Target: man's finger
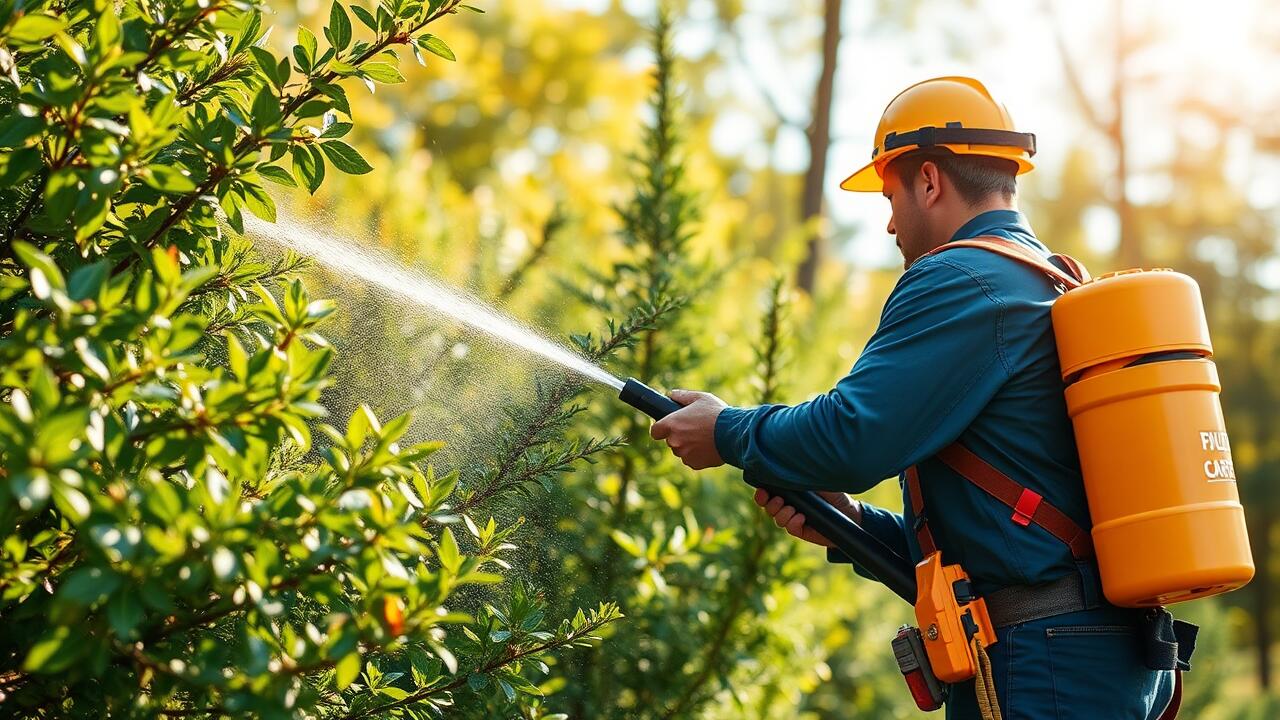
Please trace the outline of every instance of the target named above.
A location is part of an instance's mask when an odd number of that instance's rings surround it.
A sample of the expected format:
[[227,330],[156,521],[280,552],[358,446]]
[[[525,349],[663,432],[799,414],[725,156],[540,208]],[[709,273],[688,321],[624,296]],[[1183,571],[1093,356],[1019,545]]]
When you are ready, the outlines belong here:
[[753,497],[756,504],[763,508],[770,501],[770,495],[762,489],[756,489]]
[[786,527],[787,524],[796,513],[795,509],[790,506],[786,506],[774,516],[775,523],[780,527]]
[[765,507],[766,511],[772,516],[776,516],[778,512],[782,509],[785,504],[781,497],[773,497]]
[[671,399],[682,405],[687,405],[695,401],[705,393],[677,389],[670,392]]
[[652,438],[656,440],[662,440],[666,438],[670,435],[671,431],[670,423],[665,419],[653,423],[650,432]]
[[805,539],[805,515],[797,513],[790,520],[786,525],[786,530],[792,535],[798,538]]

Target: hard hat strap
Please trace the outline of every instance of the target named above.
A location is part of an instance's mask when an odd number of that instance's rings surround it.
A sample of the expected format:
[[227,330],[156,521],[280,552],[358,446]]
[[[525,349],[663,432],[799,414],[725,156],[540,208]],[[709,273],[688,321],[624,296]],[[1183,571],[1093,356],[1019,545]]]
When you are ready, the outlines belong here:
[[925,126],[913,131],[902,133],[890,132],[885,136],[883,149],[877,148],[873,153],[873,159],[881,153],[905,147],[929,148],[937,145],[960,144],[1012,147],[1026,151],[1030,157],[1036,154],[1035,134],[995,129],[965,128],[958,123],[948,123],[946,127]]

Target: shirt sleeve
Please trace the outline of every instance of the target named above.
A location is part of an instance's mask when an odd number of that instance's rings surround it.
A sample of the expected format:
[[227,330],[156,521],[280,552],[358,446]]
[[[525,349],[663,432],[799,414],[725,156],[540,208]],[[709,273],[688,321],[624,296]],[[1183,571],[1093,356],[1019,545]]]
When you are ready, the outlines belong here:
[[959,437],[1010,376],[1000,346],[1003,306],[977,273],[940,255],[917,262],[902,276],[887,302],[879,326],[850,372],[827,394],[794,406],[768,405],[752,408],[724,408],[715,424],[715,442],[724,461],[794,489],[831,490],[859,493],[929,457]]

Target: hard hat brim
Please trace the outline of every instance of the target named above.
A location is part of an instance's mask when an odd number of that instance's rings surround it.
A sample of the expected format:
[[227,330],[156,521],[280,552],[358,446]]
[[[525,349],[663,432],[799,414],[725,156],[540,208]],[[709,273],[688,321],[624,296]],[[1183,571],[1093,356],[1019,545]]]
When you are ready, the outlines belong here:
[[883,181],[876,163],[872,162],[859,169],[839,184],[840,188],[847,191],[856,192],[881,192],[884,186]]
[[[882,192],[884,187],[882,172],[893,159],[917,148],[903,148],[891,152],[864,166],[840,183],[840,189],[853,192]],[[979,155],[1010,160],[1017,164],[1017,176],[1034,169],[1034,164],[1021,152],[1010,152],[1007,148],[992,146],[970,145],[940,145],[959,155]]]

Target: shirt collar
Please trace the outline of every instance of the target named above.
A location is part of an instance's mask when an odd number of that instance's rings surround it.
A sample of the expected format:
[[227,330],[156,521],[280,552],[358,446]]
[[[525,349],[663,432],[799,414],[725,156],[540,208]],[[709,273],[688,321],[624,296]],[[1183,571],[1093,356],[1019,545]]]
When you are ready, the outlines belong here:
[[1002,209],[983,212],[972,218],[958,229],[950,241],[967,239],[990,233],[994,230],[998,229],[1023,233],[1034,238],[1034,234],[1025,216],[1021,212],[1014,210]]

